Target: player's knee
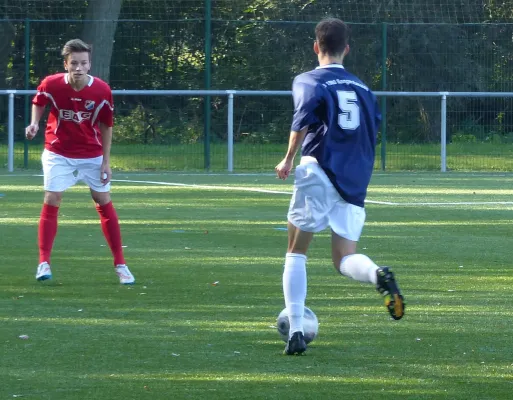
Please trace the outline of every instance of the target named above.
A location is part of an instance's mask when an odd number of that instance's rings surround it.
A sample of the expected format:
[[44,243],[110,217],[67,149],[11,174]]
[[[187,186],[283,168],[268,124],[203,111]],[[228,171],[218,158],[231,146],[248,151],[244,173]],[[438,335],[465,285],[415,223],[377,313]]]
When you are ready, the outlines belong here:
[[311,232],[304,231],[299,228],[294,227],[289,225],[289,233],[288,252],[291,253],[302,254],[306,254],[314,234]]
[[340,273],[340,266],[344,257],[351,255],[356,253],[353,251],[339,251],[335,250],[333,251],[332,252],[332,257],[333,267],[334,267],[336,271]]
[[61,205],[60,204],[62,199],[62,193],[60,192],[54,192],[46,191],[44,195],[44,203],[45,203],[49,205],[57,207]]
[[93,201],[101,206],[107,204],[111,201],[110,192],[101,192],[91,191],[91,194]]

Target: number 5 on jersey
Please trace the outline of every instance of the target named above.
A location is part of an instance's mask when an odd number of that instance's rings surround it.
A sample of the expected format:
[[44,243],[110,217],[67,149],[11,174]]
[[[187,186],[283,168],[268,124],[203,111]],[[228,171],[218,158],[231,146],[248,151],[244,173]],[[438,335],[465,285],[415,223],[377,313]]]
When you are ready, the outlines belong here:
[[338,105],[341,112],[338,115],[338,124],[342,129],[347,130],[353,130],[357,129],[360,125],[360,113],[357,96],[354,91],[337,91],[338,101]]

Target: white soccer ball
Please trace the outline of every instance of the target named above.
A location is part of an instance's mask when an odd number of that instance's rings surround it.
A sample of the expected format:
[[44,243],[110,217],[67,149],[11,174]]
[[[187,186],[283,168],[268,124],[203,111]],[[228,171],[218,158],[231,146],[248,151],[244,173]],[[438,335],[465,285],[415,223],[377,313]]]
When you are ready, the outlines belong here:
[[[306,344],[312,342],[318,333],[318,328],[319,324],[318,319],[314,312],[309,308],[305,306],[304,312],[303,323],[304,337]],[[289,337],[289,333],[290,325],[288,315],[286,308],[280,312],[280,313],[277,319],[277,329],[283,341],[287,342]]]

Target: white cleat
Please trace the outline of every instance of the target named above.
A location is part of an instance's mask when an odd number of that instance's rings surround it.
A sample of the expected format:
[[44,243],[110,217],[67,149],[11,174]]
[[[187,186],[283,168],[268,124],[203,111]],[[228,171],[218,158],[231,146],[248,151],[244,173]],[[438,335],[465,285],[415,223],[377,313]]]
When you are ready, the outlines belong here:
[[135,283],[135,279],[134,277],[126,265],[117,265],[115,268],[116,273],[120,279],[120,283],[126,285],[130,285]]
[[52,274],[50,266],[47,262],[43,262],[38,265],[38,266],[36,274],[36,280],[41,281],[48,280],[52,278]]

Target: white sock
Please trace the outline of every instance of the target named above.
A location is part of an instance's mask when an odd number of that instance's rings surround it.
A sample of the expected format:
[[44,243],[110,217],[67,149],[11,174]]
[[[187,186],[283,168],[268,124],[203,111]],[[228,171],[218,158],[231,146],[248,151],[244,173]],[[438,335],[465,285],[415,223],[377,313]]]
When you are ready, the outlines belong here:
[[343,258],[339,267],[340,272],[345,276],[361,282],[368,283],[377,284],[377,277],[376,272],[379,267],[368,257],[362,254],[353,254],[346,256]]
[[284,297],[290,324],[289,337],[295,332],[299,331],[303,333],[303,319],[305,302],[307,291],[307,282],[306,265],[307,257],[301,254],[287,253],[286,255],[283,274],[283,289]]

